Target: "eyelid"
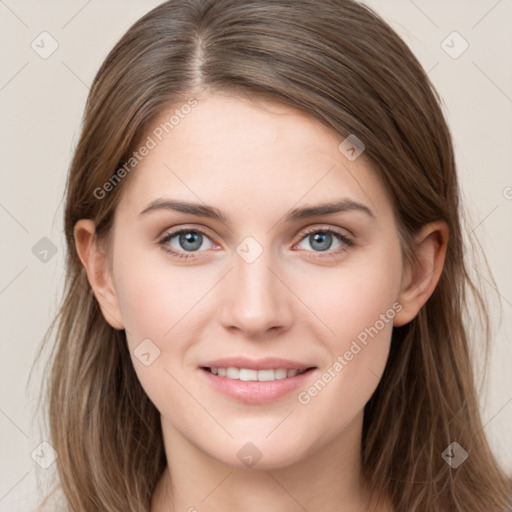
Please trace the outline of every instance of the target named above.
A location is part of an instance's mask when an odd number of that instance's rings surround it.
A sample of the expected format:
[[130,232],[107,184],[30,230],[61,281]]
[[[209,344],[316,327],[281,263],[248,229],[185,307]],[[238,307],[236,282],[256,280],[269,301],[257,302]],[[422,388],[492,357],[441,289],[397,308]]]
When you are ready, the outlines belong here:
[[297,236],[302,240],[304,236],[312,233],[317,231],[334,233],[346,238],[349,239],[355,238],[355,236],[350,230],[337,226],[333,226],[328,224],[316,223],[318,224],[313,224],[302,229]]
[[167,228],[163,232],[158,238],[159,241],[168,237],[173,237],[182,233],[183,232],[197,232],[202,234],[209,238],[212,242],[215,237],[208,228],[195,226],[193,225],[187,225]]

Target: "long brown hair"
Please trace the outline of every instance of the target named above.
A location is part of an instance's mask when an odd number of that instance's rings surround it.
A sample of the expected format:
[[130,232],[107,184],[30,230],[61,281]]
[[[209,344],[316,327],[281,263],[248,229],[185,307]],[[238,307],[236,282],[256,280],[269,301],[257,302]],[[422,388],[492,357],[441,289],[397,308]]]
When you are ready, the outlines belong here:
[[[99,200],[98,191],[124,166],[154,121],[169,106],[184,103],[202,90],[223,91],[238,95],[269,97],[310,114],[344,137],[354,133],[365,144],[365,153],[376,165],[393,202],[405,252],[414,234],[429,221],[445,220],[450,233],[444,270],[434,293],[412,322],[393,331],[389,360],[378,387],[365,407],[362,446],[362,477],[371,490],[388,495],[398,512],[450,511],[501,512],[511,504],[511,483],[493,456],[483,431],[470,352],[470,341],[476,341],[487,349],[489,337],[484,329],[481,340],[469,340],[464,322],[470,294],[487,322],[484,302],[469,277],[465,258],[457,177],[451,138],[437,94],[420,64],[397,34],[370,8],[351,0],[168,0],[138,20],[114,47],[96,75],[88,96],[81,133],[68,174],[64,220],[67,246],[66,283],[62,305],[41,346],[47,346],[56,327],[56,336],[48,362],[48,378],[40,399],[48,410],[51,443],[57,452],[58,486],[67,500],[66,511],[148,511],[153,490],[166,465],[159,413],[142,389],[132,365],[124,331],[113,330],[102,315],[76,251],[72,228],[80,218],[94,219],[98,238],[109,238],[114,212],[129,175],[120,180]],[[454,441],[470,454],[456,470],[443,460],[442,453]]]

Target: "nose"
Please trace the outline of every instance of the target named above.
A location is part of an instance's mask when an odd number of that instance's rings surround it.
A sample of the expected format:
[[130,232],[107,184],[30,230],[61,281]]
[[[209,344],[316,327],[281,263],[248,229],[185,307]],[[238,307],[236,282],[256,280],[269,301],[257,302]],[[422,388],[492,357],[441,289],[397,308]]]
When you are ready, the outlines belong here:
[[249,262],[235,253],[233,270],[226,276],[224,300],[222,302],[220,318],[224,328],[233,331],[239,331],[246,337],[252,339],[264,339],[288,329],[292,322],[292,306],[293,294],[287,287],[275,263],[270,256],[270,250],[265,250],[255,261]]

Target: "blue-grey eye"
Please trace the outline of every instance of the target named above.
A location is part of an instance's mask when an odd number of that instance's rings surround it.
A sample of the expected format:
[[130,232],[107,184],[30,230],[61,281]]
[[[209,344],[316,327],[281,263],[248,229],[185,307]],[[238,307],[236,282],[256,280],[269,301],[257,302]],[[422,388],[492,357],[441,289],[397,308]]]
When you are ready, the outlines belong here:
[[[193,230],[182,230],[174,233],[170,233],[163,241],[179,251],[192,252],[198,251],[200,249],[206,249],[211,248],[213,244],[209,241],[208,237],[197,231]],[[204,243],[208,241],[211,246],[203,247]],[[172,242],[177,238],[177,244]]]
[[[301,242],[308,241],[310,248],[317,252],[327,251],[332,248],[336,249],[342,245],[344,241],[342,236],[336,233],[319,230],[312,233],[306,235]],[[338,239],[338,244],[333,247],[333,243],[336,243],[336,239]]]

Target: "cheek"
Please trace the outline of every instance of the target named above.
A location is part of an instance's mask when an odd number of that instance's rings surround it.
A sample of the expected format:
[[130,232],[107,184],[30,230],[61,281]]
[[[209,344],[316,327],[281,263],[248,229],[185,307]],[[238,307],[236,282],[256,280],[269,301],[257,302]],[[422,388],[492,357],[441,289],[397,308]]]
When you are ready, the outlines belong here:
[[118,250],[114,266],[115,270],[114,281],[124,323],[129,351],[139,380],[149,397],[159,403],[166,403],[170,396],[181,396],[182,391],[171,376],[188,366],[187,354],[189,349],[201,336],[205,321],[214,308],[208,305],[208,295],[220,276],[214,271],[199,267],[173,266],[164,251],[160,254],[151,253],[146,249],[134,248],[130,251]]
[[[401,261],[399,247],[389,246],[377,251],[372,251],[360,256],[356,254],[344,264],[340,264],[338,268],[311,271],[308,279],[295,280],[302,285],[295,288],[306,303],[324,325],[322,339],[333,349],[342,350],[348,342],[372,326],[391,308],[399,295],[401,279]],[[386,320],[384,328],[379,321],[378,326],[389,336],[393,322]],[[396,311],[392,309],[388,316],[393,315]]]
[[354,258],[354,263],[340,267],[338,271],[329,270],[324,277],[319,276],[314,280],[315,286],[304,285],[299,293],[308,298],[308,305],[322,321],[317,329],[316,338],[321,341],[328,356],[322,359],[322,373],[318,382],[309,389],[305,389],[298,401],[303,404],[315,403],[312,408],[323,408],[322,404],[338,405],[345,413],[338,416],[341,422],[347,420],[349,415],[363,408],[377,386],[388,359],[394,317],[401,307],[396,301],[400,291],[401,273],[401,260],[399,247],[387,246],[380,251],[358,259]]
[[165,253],[157,265],[154,258],[150,261],[144,254],[131,251],[129,258],[118,258],[116,267],[116,289],[125,327],[128,347],[138,379],[147,395],[160,411],[175,407],[186,405],[191,406],[186,401],[186,395],[173,377],[182,380],[175,369],[183,366],[188,348],[193,340],[199,338],[199,326],[190,320],[201,310],[200,298],[207,292],[205,281],[196,277],[193,270],[182,268],[173,268],[165,262]]
[[207,274],[198,267],[174,266],[167,260],[164,251],[159,249],[148,251],[148,249],[134,249],[129,253],[129,257],[119,256],[115,264],[115,274],[116,290],[128,337],[135,343],[145,338],[151,338],[160,344],[171,337],[182,328],[183,321],[190,325],[190,318],[201,309],[200,301],[214,283],[211,278],[212,273]]

